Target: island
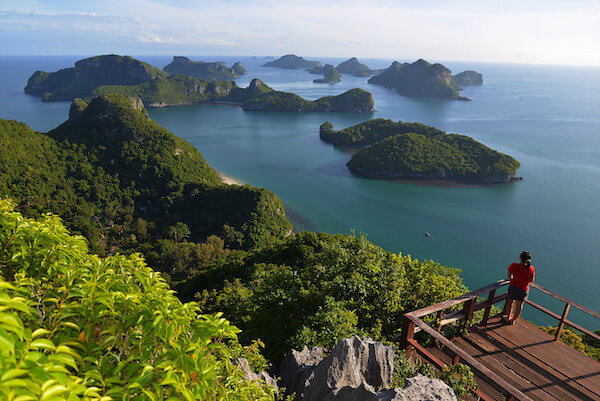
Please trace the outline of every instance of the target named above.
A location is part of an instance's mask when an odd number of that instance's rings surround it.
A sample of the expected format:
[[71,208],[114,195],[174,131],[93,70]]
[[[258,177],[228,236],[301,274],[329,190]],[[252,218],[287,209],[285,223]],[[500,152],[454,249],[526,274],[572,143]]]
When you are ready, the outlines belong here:
[[479,184],[497,184],[517,181],[523,179],[515,175],[521,164],[511,156],[498,152],[465,135],[449,134],[436,128],[417,123],[395,122],[385,119],[375,119],[338,131],[334,130],[330,122],[323,123],[320,128],[320,136],[323,141],[331,143],[360,149],[351,158],[346,167],[353,173],[363,177],[394,180],[447,180],[459,182]]
[[235,63],[234,63],[231,68],[236,74],[240,76],[243,75],[247,74],[247,71],[239,61]]
[[410,97],[421,97],[445,99],[460,100],[469,100],[467,97],[461,96],[458,92],[463,89],[453,80],[450,70],[441,64],[432,64],[422,59],[420,59],[413,63],[401,63],[394,61],[391,66],[381,73],[370,78],[367,83],[383,86],[394,90],[399,94]]
[[483,76],[482,74],[472,70],[467,70],[452,76],[453,80],[460,86],[481,85],[483,84]]
[[307,71],[311,74],[322,74],[325,78],[312,80],[317,83],[332,83],[339,82],[341,78],[341,75],[337,69],[333,65],[329,64],[325,64],[324,66],[320,67],[314,67]]
[[317,61],[308,61],[301,57],[292,54],[288,54],[281,57],[279,59],[268,62],[262,65],[264,67],[271,67],[287,69],[304,69],[316,67],[320,67],[322,64]]
[[356,57],[353,57],[341,63],[336,67],[339,72],[343,74],[350,74],[357,77],[367,77],[372,75],[375,71],[370,69],[369,67],[364,64],[360,63]]
[[165,78],[170,74],[157,68],[128,56],[121,56],[112,54],[92,57],[77,61],[74,67],[62,69],[53,73],[37,71],[30,77],[24,90],[26,94],[41,95],[43,101],[70,100],[79,97],[91,96],[95,88],[105,85],[135,85],[151,81],[160,78]]
[[63,70],[53,73],[36,72],[29,79],[25,92],[38,94],[42,93],[42,101],[82,99],[89,100],[93,97],[112,94],[120,94],[141,99],[145,107],[161,107],[205,103],[228,103],[238,105],[247,110],[286,111],[316,111],[373,112],[373,98],[369,92],[359,89],[353,89],[336,96],[329,96],[313,101],[309,101],[291,93],[275,91],[258,79],[254,79],[247,88],[240,88],[232,81],[225,80],[209,81],[179,74],[170,75],[166,72],[131,58],[111,55],[78,61],[75,68]]
[[244,110],[283,111],[303,112],[322,111],[348,112],[361,113],[370,113],[374,111],[374,103],[372,94],[359,88],[355,88],[347,91],[339,95],[322,97],[314,101],[306,100],[296,94],[272,90],[244,102],[242,106]]
[[247,72],[240,62],[234,64],[230,69],[221,63],[217,62],[195,62],[186,57],[175,56],[170,64],[169,64],[162,69],[171,74],[179,74],[194,77],[200,79],[213,81],[234,79]]

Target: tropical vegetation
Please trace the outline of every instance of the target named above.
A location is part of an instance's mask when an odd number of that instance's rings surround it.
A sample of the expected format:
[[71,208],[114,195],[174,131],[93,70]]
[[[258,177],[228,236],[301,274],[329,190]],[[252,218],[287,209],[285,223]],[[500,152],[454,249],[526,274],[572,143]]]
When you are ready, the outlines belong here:
[[239,330],[219,314],[201,314],[197,303],[181,303],[160,275],[147,266],[139,255],[118,255],[102,258],[89,253],[84,238],[70,235],[58,217],[48,214],[35,220],[26,218],[14,210],[16,204],[0,199],[0,399],[7,400],[149,400],[168,399],[193,400],[275,400],[274,390],[261,381],[248,381],[235,362],[235,358],[247,356],[249,360],[261,360],[253,348],[241,346],[236,338]]
[[169,64],[162,69],[171,74],[179,74],[194,77],[199,79],[212,81],[221,80],[231,80],[239,77],[239,71],[241,74],[245,73],[245,69],[239,62],[230,68],[218,62],[195,62],[186,57],[175,56],[170,64]]

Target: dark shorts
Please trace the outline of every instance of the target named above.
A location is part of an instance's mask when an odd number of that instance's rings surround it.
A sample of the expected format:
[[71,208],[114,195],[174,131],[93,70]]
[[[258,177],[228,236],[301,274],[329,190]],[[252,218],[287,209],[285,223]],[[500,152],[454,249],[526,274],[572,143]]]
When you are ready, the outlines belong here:
[[509,285],[508,290],[508,298],[514,300],[518,300],[523,301],[527,300],[528,296],[528,291],[522,289],[511,285]]

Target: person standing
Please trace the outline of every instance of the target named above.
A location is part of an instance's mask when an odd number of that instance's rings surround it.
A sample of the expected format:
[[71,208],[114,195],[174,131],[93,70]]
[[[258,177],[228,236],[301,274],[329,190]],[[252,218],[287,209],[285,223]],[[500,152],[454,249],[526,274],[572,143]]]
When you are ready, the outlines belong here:
[[[508,291],[508,296],[503,313],[503,320],[509,324],[514,324],[515,320],[519,318],[521,314],[523,304],[527,298],[529,293],[529,284],[533,282],[535,278],[535,267],[531,264],[532,254],[524,250],[520,255],[520,263],[512,263],[508,268],[508,277],[510,280]],[[514,315],[510,318],[514,308]]]

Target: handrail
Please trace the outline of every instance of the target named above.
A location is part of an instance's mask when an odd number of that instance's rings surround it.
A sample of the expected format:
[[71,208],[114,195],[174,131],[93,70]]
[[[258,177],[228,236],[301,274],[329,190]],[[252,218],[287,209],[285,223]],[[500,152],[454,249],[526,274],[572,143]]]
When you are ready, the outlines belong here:
[[[486,325],[493,305],[507,299],[507,292],[496,296],[496,290],[509,284],[509,279],[503,279],[452,299],[441,302],[421,309],[406,313],[404,317],[401,338],[401,346],[407,350],[409,356],[412,348],[439,368],[442,369],[444,365],[441,361],[419,344],[414,338],[415,333],[423,331],[454,353],[453,365],[457,364],[460,360],[464,361],[484,379],[506,396],[508,400],[531,400],[527,396],[498,376],[438,332],[443,326],[464,319],[469,323],[472,319],[475,311],[485,309],[484,316],[480,324]],[[525,302],[559,321],[554,341],[560,340],[561,332],[565,324],[600,341],[599,335],[576,324],[567,319],[570,308],[572,306],[600,320],[600,314],[565,297],[555,293],[535,283],[531,283],[530,286],[555,298],[565,303],[563,314],[559,315],[532,301],[528,300]],[[436,313],[436,329],[424,322],[421,318]],[[454,311],[444,315],[444,310],[463,304],[462,310]],[[487,300],[478,302],[478,298],[487,293]],[[474,391],[477,395],[486,397],[479,391]]]

